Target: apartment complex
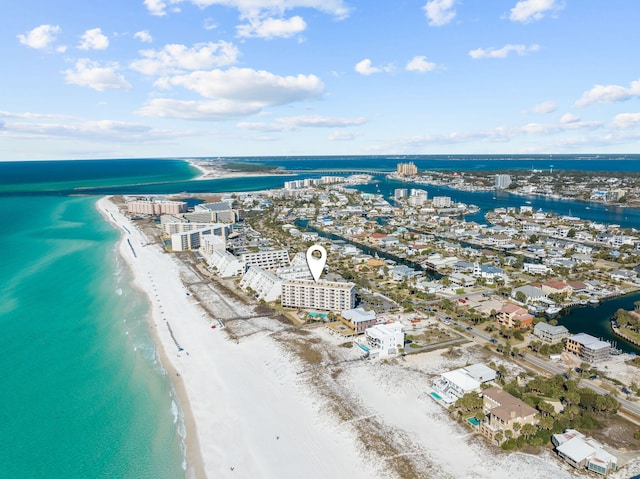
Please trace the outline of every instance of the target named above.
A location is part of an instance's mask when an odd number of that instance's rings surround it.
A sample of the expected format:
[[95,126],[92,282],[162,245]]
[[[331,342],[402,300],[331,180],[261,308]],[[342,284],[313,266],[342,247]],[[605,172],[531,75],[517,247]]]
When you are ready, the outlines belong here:
[[251,290],[257,299],[269,302],[275,301],[281,296],[283,280],[279,277],[271,272],[257,266],[250,266],[245,273],[240,283],[240,287],[245,290]]
[[446,208],[451,207],[452,203],[452,201],[451,197],[445,196],[437,196],[433,197],[432,202],[434,208]]
[[225,200],[220,202],[209,203],[196,205],[193,212],[184,215],[185,219],[191,222],[204,222],[227,223],[235,223],[238,219],[238,213]]
[[498,189],[505,189],[509,187],[511,183],[511,179],[510,175],[504,174],[497,174],[495,177],[495,188]]
[[163,217],[161,220],[161,226],[164,234],[169,235],[203,229],[211,229],[214,235],[226,237],[231,233],[231,229],[229,225],[221,223],[211,223],[189,222],[180,221],[176,222],[175,221],[169,222],[162,222]]
[[566,351],[576,354],[584,361],[590,363],[594,363],[608,358],[611,350],[611,344],[608,342],[600,340],[586,333],[581,333],[568,337],[565,346]]
[[299,280],[286,280],[282,286],[282,306],[286,308],[292,308],[313,309],[331,311],[341,311],[354,308],[355,304],[355,284],[325,281]]
[[187,203],[180,201],[157,200],[151,199],[140,199],[127,202],[128,213],[135,214],[161,215],[163,214],[176,215],[187,211]]
[[290,266],[290,259],[289,252],[284,249],[279,250],[272,250],[244,253],[239,255],[239,259],[247,265],[252,266],[256,266],[268,270],[274,270],[278,268]]
[[401,163],[397,164],[397,171],[396,169],[397,174],[405,176],[412,176],[417,175],[418,171],[417,168],[413,162],[410,162],[406,163]]

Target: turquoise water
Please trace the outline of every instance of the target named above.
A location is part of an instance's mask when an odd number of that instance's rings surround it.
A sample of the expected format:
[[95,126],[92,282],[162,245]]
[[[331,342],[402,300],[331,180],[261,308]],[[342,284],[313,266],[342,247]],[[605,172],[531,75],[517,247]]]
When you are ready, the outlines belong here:
[[[249,177],[207,181],[190,181],[199,173],[182,160],[114,160],[0,163],[0,216],[3,220],[3,247],[0,254],[0,352],[0,379],[4,392],[0,407],[0,460],[2,477],[37,478],[175,478],[184,477],[180,419],[168,377],[158,363],[148,329],[146,298],[131,288],[128,273],[118,262],[114,247],[119,234],[103,221],[93,205],[97,197],[73,196],[78,194],[248,191],[282,186],[288,177]],[[507,165],[526,169],[533,160],[536,168],[544,167],[545,158],[451,158],[273,158],[256,160],[290,169],[345,168],[392,169],[398,161],[415,160],[420,168],[499,169]],[[626,155],[627,162],[610,157],[586,162],[575,158],[552,157],[556,168],[618,171],[639,171],[639,157]],[[553,202],[538,206],[550,212],[568,209],[581,216],[599,215],[610,222],[638,225],[639,210],[586,212],[582,202]],[[470,197],[455,197],[485,208],[522,202],[522,198],[508,197],[486,200],[482,194],[465,193]],[[608,313],[597,320],[587,313],[580,321],[585,331],[590,324],[606,324]],[[389,181],[381,181],[383,192],[395,185]]]
[[118,233],[99,217],[93,197],[0,197],[0,216],[5,221],[0,273],[0,372],[3,395],[0,404],[0,458],[2,477],[23,478],[183,478],[180,426],[169,380],[157,362],[146,322],[147,304],[145,297],[130,288],[128,272],[118,263],[114,248]]
[[470,417],[466,419],[470,424],[474,426],[478,426],[480,423],[480,421],[474,417]]
[[441,401],[442,399],[442,397],[438,394],[437,393],[432,391],[431,393],[430,391],[430,395],[437,400]]

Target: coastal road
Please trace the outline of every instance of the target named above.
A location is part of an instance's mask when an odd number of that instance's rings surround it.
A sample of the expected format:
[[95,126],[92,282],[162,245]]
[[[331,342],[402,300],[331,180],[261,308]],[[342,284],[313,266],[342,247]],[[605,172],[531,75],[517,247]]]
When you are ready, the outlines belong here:
[[[528,354],[523,354],[522,359],[539,368],[553,374],[565,374],[567,370],[555,364]],[[622,398],[616,397],[621,405],[620,409],[638,417],[640,417],[640,405]],[[611,393],[605,389],[598,386],[589,381],[581,380],[578,386],[590,389],[600,395],[606,395]]]
[[[567,368],[560,366],[556,363],[539,358],[530,354],[521,353],[517,358],[521,361],[527,362],[535,367],[553,375],[561,375],[566,374]],[[621,403],[621,410],[640,418],[640,405],[631,401],[618,397],[615,398]],[[591,381],[581,380],[578,386],[590,389],[600,395],[606,395],[611,392],[592,383]],[[467,331],[474,336],[488,341],[492,340],[491,336],[475,328],[467,328]]]

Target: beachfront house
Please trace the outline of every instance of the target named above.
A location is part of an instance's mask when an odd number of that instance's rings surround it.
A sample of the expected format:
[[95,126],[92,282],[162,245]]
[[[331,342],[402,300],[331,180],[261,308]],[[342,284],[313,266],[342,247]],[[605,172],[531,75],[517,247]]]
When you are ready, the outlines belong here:
[[564,433],[552,435],[552,442],[555,447],[558,454],[565,462],[578,469],[586,468],[588,470],[606,476],[610,472],[617,470],[617,457],[606,451],[602,445],[593,439],[584,437],[585,435],[573,429],[567,429]]
[[374,310],[367,311],[361,307],[350,309],[341,311],[340,317],[345,324],[357,334],[363,334],[367,328],[377,325],[378,321]]
[[365,337],[368,345],[371,349],[371,354],[383,357],[396,354],[404,347],[405,335],[402,324],[398,322],[394,322],[387,324],[379,324],[369,327],[365,331]]
[[531,424],[536,425],[538,421],[538,414],[537,410],[515,397],[497,387],[493,387],[483,391],[483,411],[486,416],[480,425],[480,432],[494,443],[499,444],[506,440],[508,435],[512,435],[513,438],[518,437],[521,429],[515,427],[516,423],[522,426],[526,424]]
[[490,382],[495,380],[496,375],[496,371],[480,363],[442,373],[433,383],[433,387],[444,402],[450,404],[470,392],[480,390],[481,384]]

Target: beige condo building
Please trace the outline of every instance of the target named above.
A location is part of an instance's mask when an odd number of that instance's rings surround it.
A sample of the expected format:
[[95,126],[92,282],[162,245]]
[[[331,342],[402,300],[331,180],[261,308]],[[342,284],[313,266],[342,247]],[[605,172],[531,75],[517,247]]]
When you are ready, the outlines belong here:
[[341,311],[351,309],[355,307],[355,284],[338,282],[305,280],[288,280],[282,283],[282,306],[286,308],[292,308],[313,309],[331,311]]

